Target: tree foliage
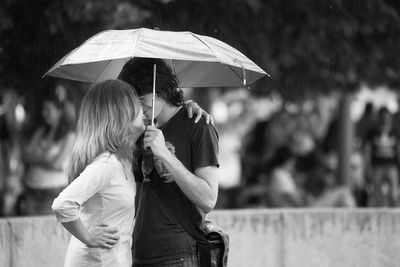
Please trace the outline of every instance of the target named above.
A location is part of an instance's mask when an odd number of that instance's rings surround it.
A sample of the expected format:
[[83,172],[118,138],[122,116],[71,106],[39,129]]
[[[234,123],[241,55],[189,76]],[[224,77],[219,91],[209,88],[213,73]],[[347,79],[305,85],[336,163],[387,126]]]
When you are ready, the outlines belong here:
[[264,5],[262,10],[273,10],[277,14],[274,18],[273,27],[269,33],[270,40],[274,43],[271,53],[273,80],[272,78],[273,87],[283,91],[287,90],[291,91],[298,90],[308,92],[338,90],[353,90],[359,88],[361,84],[366,84],[372,87],[379,85],[398,86],[399,80],[396,74],[400,69],[398,58],[399,50],[400,25],[398,12],[383,1],[372,0],[360,1],[346,1],[342,0],[316,1],[311,0],[291,2],[287,1],[280,1],[279,6]]
[[400,36],[399,5],[396,0],[327,0],[323,1],[313,0],[294,1],[284,0],[205,0],[201,1],[187,0],[120,1],[40,0],[35,1],[19,0],[4,0],[0,10],[0,34],[1,38],[0,63],[0,88],[9,86],[23,92],[51,86],[54,81],[50,78],[42,79],[42,75],[61,57],[92,35],[102,30],[144,27],[158,27],[162,30],[187,30],[217,38],[237,48],[271,74],[272,78],[265,78],[256,84],[254,92],[261,94],[277,90],[286,98],[304,97],[316,92],[329,92],[333,90],[354,90],[365,84],[372,86],[384,85],[396,89],[399,85],[400,61]]

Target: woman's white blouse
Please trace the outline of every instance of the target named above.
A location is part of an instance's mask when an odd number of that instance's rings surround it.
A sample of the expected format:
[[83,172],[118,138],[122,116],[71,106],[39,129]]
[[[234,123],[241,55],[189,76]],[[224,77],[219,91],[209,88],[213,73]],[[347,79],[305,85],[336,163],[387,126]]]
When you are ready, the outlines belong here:
[[105,225],[117,228],[120,236],[118,244],[111,249],[95,248],[90,248],[73,236],[71,238],[68,248],[65,261],[65,266],[131,266],[132,262],[131,255],[132,236],[134,223],[135,206],[134,202],[136,190],[134,178],[130,168],[130,164],[121,162],[116,156],[108,153],[102,153],[94,162],[87,166],[83,172],[66,188],[60,194],[54,201],[52,207],[58,221],[63,222],[67,222],[76,220],[80,218],[85,227],[89,229],[94,226]]

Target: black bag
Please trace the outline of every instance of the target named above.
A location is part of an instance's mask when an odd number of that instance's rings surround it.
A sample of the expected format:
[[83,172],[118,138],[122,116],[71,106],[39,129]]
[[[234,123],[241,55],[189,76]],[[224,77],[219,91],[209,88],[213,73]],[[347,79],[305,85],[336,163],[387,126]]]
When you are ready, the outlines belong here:
[[209,243],[210,247],[210,258],[212,267],[226,267],[228,258],[229,248],[229,236],[219,227],[214,223],[206,216],[203,225],[200,227],[205,234],[205,236]]

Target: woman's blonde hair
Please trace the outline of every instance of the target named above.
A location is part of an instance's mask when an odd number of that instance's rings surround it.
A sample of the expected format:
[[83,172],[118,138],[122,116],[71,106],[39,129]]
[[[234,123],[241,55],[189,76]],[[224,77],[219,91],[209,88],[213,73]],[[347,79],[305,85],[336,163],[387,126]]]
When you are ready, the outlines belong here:
[[97,84],[88,91],[82,100],[76,132],[77,136],[70,159],[68,169],[68,175],[70,182],[76,178],[84,169],[88,164],[92,163],[95,158],[104,152],[109,152],[116,155],[119,158],[123,158],[132,161],[135,138],[132,137],[135,132],[133,123],[139,113],[140,107],[140,101],[134,89],[128,84],[119,80],[108,80]]

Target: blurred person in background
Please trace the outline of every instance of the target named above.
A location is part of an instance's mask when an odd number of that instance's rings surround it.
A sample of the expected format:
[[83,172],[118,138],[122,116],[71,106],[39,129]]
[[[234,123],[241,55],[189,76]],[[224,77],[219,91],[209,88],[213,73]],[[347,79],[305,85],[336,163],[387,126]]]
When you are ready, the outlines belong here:
[[276,151],[268,165],[269,172],[267,184],[267,201],[270,207],[299,207],[306,206],[306,199],[303,191],[296,180],[295,165],[296,167],[296,157],[288,146],[281,146]]
[[288,141],[290,149],[291,149],[295,156],[300,158],[306,156],[310,153],[314,151],[316,148],[315,140],[309,132],[300,130],[299,131],[293,132]]
[[1,96],[0,113],[0,181],[1,199],[2,205],[0,213],[5,216],[11,216],[15,215],[15,207],[17,200],[23,189],[23,186],[20,178],[23,171],[23,166],[21,163],[21,152],[20,150],[21,146],[19,141],[21,137],[21,127],[24,120],[23,99],[14,89],[6,89]]
[[241,164],[242,175],[241,179],[241,186],[248,186],[257,183],[257,176],[260,170],[261,158],[264,158],[263,154],[265,150],[268,150],[269,145],[268,130],[270,127],[271,122],[268,118],[267,120],[263,120],[256,123],[243,138],[241,152],[240,156]]
[[350,160],[350,187],[353,193],[356,204],[359,207],[368,207],[368,199],[371,188],[370,184],[367,183],[365,172],[365,164],[361,149],[355,149],[352,154]]
[[346,185],[339,185],[336,180],[337,162],[337,154],[331,151],[315,151],[307,156],[307,161],[302,162],[307,164],[308,170],[305,174],[304,185],[304,189],[307,195],[307,205],[310,207],[356,207],[356,202],[350,187]]
[[[368,197],[373,194],[374,189],[371,168],[366,163],[367,158],[365,154],[366,153],[369,140],[368,139],[370,134],[374,127],[377,123],[377,111],[372,102],[370,101],[365,103],[364,110],[360,118],[355,122],[354,129],[354,136],[355,154],[359,154],[361,157],[357,160],[357,156],[352,156],[351,169],[351,180],[353,187],[353,191],[355,195],[358,206],[369,206]],[[361,161],[363,170],[362,171],[363,175],[361,183],[361,177],[353,177],[356,171],[358,166],[357,161]]]
[[393,115],[393,127],[396,135],[399,136],[400,136],[400,95],[398,95],[397,98],[397,110]]
[[372,102],[367,102],[365,105],[363,114],[361,116],[355,125],[355,134],[356,142],[363,146],[368,138],[368,134],[370,133],[376,122],[376,114],[374,106]]
[[242,167],[242,185],[249,186],[258,183],[257,177],[261,173],[265,167],[264,164],[272,158],[277,148],[285,144],[294,130],[295,122],[290,114],[286,110],[282,108],[271,115],[268,119],[257,122],[244,138],[242,145],[241,161]]
[[25,191],[21,197],[19,203],[18,208],[20,215],[52,214],[51,205],[53,200],[68,184],[68,178],[65,172],[66,165],[75,139],[75,109],[73,104],[68,101],[65,95],[65,91],[53,90],[46,98],[43,103],[42,112],[43,123],[37,127],[30,139],[23,150],[23,161],[26,166],[26,172],[24,177]]
[[9,144],[11,139],[10,132],[7,121],[6,114],[9,110],[10,102],[6,96],[2,95],[1,99],[0,112],[0,216],[4,216],[4,202],[5,186],[6,180],[8,176],[9,170],[8,150],[7,148]]
[[397,206],[399,202],[399,180],[399,169],[398,171],[400,152],[400,147],[399,138],[396,134],[393,126],[392,115],[386,107],[381,107],[378,113],[377,121],[373,128],[368,133],[364,150],[364,154],[366,166],[366,171],[370,172],[373,188],[373,192],[370,198],[370,206]]
[[0,216],[4,216],[4,205],[5,181],[8,176],[9,169],[8,158],[8,152],[7,147],[10,142],[11,136],[10,138],[10,133],[6,117],[6,114],[9,110],[10,102],[3,94],[1,97],[0,114],[0,197]]

